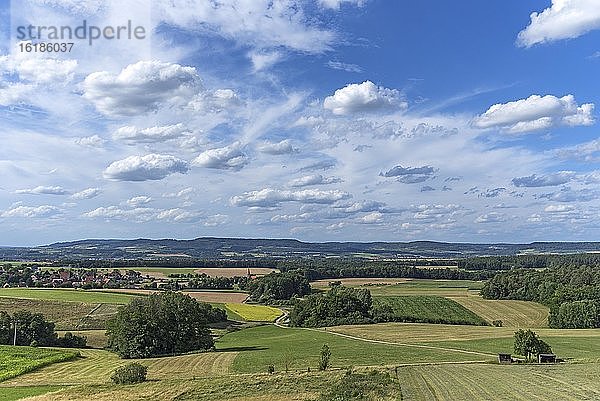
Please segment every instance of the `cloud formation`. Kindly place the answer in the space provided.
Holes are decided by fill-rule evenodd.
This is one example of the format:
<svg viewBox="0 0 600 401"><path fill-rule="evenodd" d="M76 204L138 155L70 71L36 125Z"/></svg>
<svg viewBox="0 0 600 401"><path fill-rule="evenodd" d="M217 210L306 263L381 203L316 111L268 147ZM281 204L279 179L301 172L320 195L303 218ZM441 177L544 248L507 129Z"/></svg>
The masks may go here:
<svg viewBox="0 0 600 401"><path fill-rule="evenodd" d="M479 216L475 219L475 223L501 223L507 221L507 217L505 214L497 212L491 212Z"/></svg>
<svg viewBox="0 0 600 401"><path fill-rule="evenodd" d="M236 142L232 144L221 148L211 149L203 152L193 160L192 165L194 166L213 169L227 170L231 170L235 171L240 170L247 165L250 161L248 157L244 152L240 143Z"/></svg>
<svg viewBox="0 0 600 401"><path fill-rule="evenodd" d="M533 12L530 17L531 19L530 24L522 31L518 34L517 41L517 45L524 47L530 47L536 45L564 39L575 38L593 30L600 29L600 8L596 0L552 0L552 5L541 12Z"/></svg>
<svg viewBox="0 0 600 401"><path fill-rule="evenodd" d="M173 104L185 104L191 100L193 96L202 89L199 77L194 67L188 67L173 63L168 63L157 61L141 61L126 67L117 75L105 71L92 73L85 78L83 85L84 97L95 105L98 111L110 116L133 116L156 110L162 105Z"/></svg>
<svg viewBox="0 0 600 401"><path fill-rule="evenodd" d="M185 136L191 134L191 131L185 127L181 122L177 124L162 126L155 126L143 129L132 126L126 126L118 128L113 135L113 139L123 141L142 143L152 143L163 142L168 140L177 139Z"/></svg>
<svg viewBox="0 0 600 401"><path fill-rule="evenodd" d="M308 204L332 204L338 201L348 199L352 197L349 193L338 190L331 190L325 191L313 189L309 189L297 191L282 190L266 188L262 190L247 192L242 195L235 196L230 199L231 204L235 206L260 207L268 208L277 206L283 202L296 202Z"/></svg>
<svg viewBox="0 0 600 401"><path fill-rule="evenodd" d="M257 149L259 152L274 155L292 154L297 153L300 151L294 147L292 141L288 139L286 139L279 142L266 142L258 146Z"/></svg>
<svg viewBox="0 0 600 401"><path fill-rule="evenodd" d="M65 195L69 193L63 188L59 186L36 186L38 187L27 189L20 189L15 191L16 194L24 194L45 195Z"/></svg>
<svg viewBox="0 0 600 401"><path fill-rule="evenodd" d="M99 188L88 188L83 190L72 195L71 198L79 200L90 199L94 198L101 194L102 190Z"/></svg>
<svg viewBox="0 0 600 401"><path fill-rule="evenodd" d="M330 68L331 68L335 70L339 70L354 73L359 73L363 72L363 68L358 65L355 64L345 63L337 61L329 60L326 65Z"/></svg>
<svg viewBox="0 0 600 401"><path fill-rule="evenodd" d="M291 187L302 187L316 185L327 185L336 183L340 183L342 180L336 177L325 177L320 174L311 174L291 180L288 184Z"/></svg>
<svg viewBox="0 0 600 401"><path fill-rule="evenodd" d="M407 103L402 100L399 91L378 86L370 81L366 81L360 84L350 84L340 89L336 90L333 95L325 98L323 106L326 110L331 110L333 114L340 115L348 115L358 113L374 112L397 109L406 109Z"/></svg>
<svg viewBox="0 0 600 401"><path fill-rule="evenodd" d="M18 205L11 208L1 213L0 217L9 218L46 218L51 217L57 215L61 213L61 209L57 207L49 205L44 205L35 207Z"/></svg>
<svg viewBox="0 0 600 401"><path fill-rule="evenodd" d="M362 7L364 4L366 0L318 0L320 5L325 8L333 9L335 10L339 10L342 4L348 4L357 6Z"/></svg>
<svg viewBox="0 0 600 401"><path fill-rule="evenodd" d="M539 175L533 174L529 176L513 178L512 183L517 187L541 187L556 186L560 185L565 184L573 179L575 175L574 172L565 171L557 173L544 175Z"/></svg>
<svg viewBox="0 0 600 401"><path fill-rule="evenodd" d="M113 162L105 169L103 174L105 178L113 180L124 181L135 181L160 180L172 174L177 173L185 174L189 169L187 162L170 155L150 154L143 156L131 156L121 160Z"/></svg>
<svg viewBox="0 0 600 401"><path fill-rule="evenodd" d="M410 184L423 182L433 177L436 171L433 167L429 166L415 167L405 167L398 165L384 173L380 173L380 176L388 178L395 177L400 183Z"/></svg>
<svg viewBox="0 0 600 401"><path fill-rule="evenodd" d="M486 112L474 119L473 123L475 127L484 129L497 128L510 133L522 133L552 128L560 125L575 126L586 126L591 125L595 122L593 116L594 104L589 103L578 106L573 95L568 95L561 98L551 95L541 96L532 94L529 98L491 106Z"/></svg>
<svg viewBox="0 0 600 401"><path fill-rule="evenodd" d="M556 155L561 158L566 159L570 159L579 160L587 162L596 162L600 161L600 139L594 139L594 140L576 145L562 148L555 151Z"/></svg>
<svg viewBox="0 0 600 401"><path fill-rule="evenodd" d="M208 1L204 0L158 0L156 8L156 16L168 24L180 27L192 31L196 31L200 29L247 46L251 46L257 49L275 49L280 48L307 53L316 54L329 50L336 36L334 32L319 27L304 14L304 2L296 0L280 0L276 1L266 0L239 1L235 0Z"/></svg>

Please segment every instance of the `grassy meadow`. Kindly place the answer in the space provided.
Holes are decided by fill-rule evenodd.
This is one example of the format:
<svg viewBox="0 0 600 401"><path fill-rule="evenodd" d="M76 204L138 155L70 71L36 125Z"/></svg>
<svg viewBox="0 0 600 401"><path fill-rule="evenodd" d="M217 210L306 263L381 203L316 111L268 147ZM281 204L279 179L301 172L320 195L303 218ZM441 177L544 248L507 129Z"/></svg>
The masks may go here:
<svg viewBox="0 0 600 401"><path fill-rule="evenodd" d="M65 387L57 386L23 386L21 387L0 387L0 401L13 401L20 400L25 398L32 397L57 391L62 389Z"/></svg>
<svg viewBox="0 0 600 401"><path fill-rule="evenodd" d="M493 360L491 356L471 354L433 347L429 348L374 343L342 337L320 330L313 330L294 328L283 328L269 325L246 329L225 335L217 343L217 349L225 351L237 351L238 355L233 362L233 371L241 373L266 372L267 365L274 364L276 371L284 370L286 362L290 369L317 369L320 349L326 343L332 351L332 366L339 368L354 366L376 366L413 363L455 362Z"/></svg>

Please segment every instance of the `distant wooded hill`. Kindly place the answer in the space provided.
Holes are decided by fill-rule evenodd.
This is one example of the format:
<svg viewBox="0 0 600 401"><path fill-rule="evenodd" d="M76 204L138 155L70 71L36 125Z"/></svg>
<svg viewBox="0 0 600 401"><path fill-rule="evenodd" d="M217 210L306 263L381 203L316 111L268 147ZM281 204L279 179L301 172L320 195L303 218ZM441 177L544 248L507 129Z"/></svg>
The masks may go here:
<svg viewBox="0 0 600 401"><path fill-rule="evenodd" d="M480 256L495 256L527 254L600 252L600 242L535 242L527 244L486 244L452 243L423 241L409 242L338 242L312 243L289 239L198 238L190 240L161 239L157 240L142 239L126 240L107 239L103 240L87 240L59 243L36 247L8 247L0 248L0 260L31 261L58 260L162 260L185 259L217 259L240 260L299 257L365 257L388 258L460 258Z"/></svg>

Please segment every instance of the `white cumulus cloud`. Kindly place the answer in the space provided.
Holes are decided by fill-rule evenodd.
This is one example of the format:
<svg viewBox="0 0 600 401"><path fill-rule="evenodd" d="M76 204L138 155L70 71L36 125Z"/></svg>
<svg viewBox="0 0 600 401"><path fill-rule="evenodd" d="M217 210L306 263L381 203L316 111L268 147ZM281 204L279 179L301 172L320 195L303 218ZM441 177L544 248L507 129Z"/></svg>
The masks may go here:
<svg viewBox="0 0 600 401"><path fill-rule="evenodd" d="M578 106L573 95L568 95L561 98L551 95L542 96L538 95L533 95L527 98L502 104L496 104L492 106L484 113L473 120L474 127L485 129L496 128L512 133L523 133L565 125L570 126L591 125L595 122L593 117L594 104L589 103Z"/></svg>
<svg viewBox="0 0 600 401"><path fill-rule="evenodd" d="M292 180L287 184L291 187L302 187L316 185L327 185L336 183L340 183L342 180L336 177L326 177L320 174L312 174L304 176Z"/></svg>
<svg viewBox="0 0 600 401"><path fill-rule="evenodd" d="M310 204L331 204L341 200L352 198L349 193L338 190L330 190L326 191L311 189L296 191L281 190L269 188L266 188L261 190L248 192L241 195L232 197L230 201L232 205L237 206L260 207L273 207L278 205L283 202L296 202Z"/></svg>
<svg viewBox="0 0 600 401"><path fill-rule="evenodd" d="M389 109L398 108L402 109L407 107L407 103L402 100L399 91L378 86L370 81L366 81L360 84L350 84L340 89L336 90L332 96L325 98L323 106L337 115L345 115L357 113L374 112Z"/></svg>
<svg viewBox="0 0 600 401"><path fill-rule="evenodd" d="M170 104L187 104L202 88L199 77L194 67L183 66L175 63L168 63L157 61L141 61L126 67L117 75L105 71L95 72L87 76L83 84L85 98L93 103L98 110L105 114L115 116L133 116L147 112L157 110L160 106Z"/></svg>
<svg viewBox="0 0 600 401"><path fill-rule="evenodd" d="M221 148L210 149L202 153L192 161L192 165L206 168L226 170L240 170L249 163L249 158L243 151L240 142L236 142L232 144Z"/></svg>
<svg viewBox="0 0 600 401"><path fill-rule="evenodd" d="M124 141L142 143L151 143L162 142L183 137L191 133L192 132L181 123L164 126L155 126L143 129L133 126L127 126L121 127L114 132L112 139Z"/></svg>
<svg viewBox="0 0 600 401"><path fill-rule="evenodd" d="M299 150L293 146L292 140L286 139L279 142L266 142L258 146L257 149L259 152L268 154L275 155L291 154L299 152Z"/></svg>
<svg viewBox="0 0 600 401"><path fill-rule="evenodd" d="M518 45L524 47L530 47L537 44L578 37L592 30L600 29L600 6L597 0L552 0L552 5L541 12L533 12L530 17L531 19L530 23L524 30L519 33L517 40Z"/></svg>
<svg viewBox="0 0 600 401"><path fill-rule="evenodd" d="M162 179L172 174L177 173L185 174L189 169L187 162L173 156L156 154L150 154L143 156L131 156L119 161L115 161L106 168L104 172L104 177L108 179L122 181L135 181L158 180Z"/></svg>

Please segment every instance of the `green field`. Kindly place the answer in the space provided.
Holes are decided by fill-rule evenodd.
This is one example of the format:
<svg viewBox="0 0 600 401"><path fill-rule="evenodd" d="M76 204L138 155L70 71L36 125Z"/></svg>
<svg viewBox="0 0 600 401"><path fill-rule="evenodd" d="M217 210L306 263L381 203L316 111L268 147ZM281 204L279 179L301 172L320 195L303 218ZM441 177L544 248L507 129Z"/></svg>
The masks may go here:
<svg viewBox="0 0 600 401"><path fill-rule="evenodd" d="M135 295L116 293L67 289L43 289L21 288L0 288L0 297L55 301L74 302L93 304L105 303L110 304L128 304Z"/></svg>
<svg viewBox="0 0 600 401"><path fill-rule="evenodd" d="M0 387L0 401L14 401L23 399L29 397L31 397L57 391L63 388L59 386L24 386L22 387L14 387L10 388L6 387Z"/></svg>
<svg viewBox="0 0 600 401"><path fill-rule="evenodd" d="M398 346L372 343L340 337L323 331L291 328L287 329L273 326L261 326L231 333L224 336L217 343L217 350L240 351L233 364L233 370L241 373L264 372L269 364L274 364L277 370L281 370L285 363L286 358L290 359L290 366L294 369L306 370L308 368L314 369L318 366L317 362L322 344L328 344L332 351L332 364L336 367L359 366L357 365L375 366L423 362L473 361L492 360L491 356L467 354L443 349Z"/></svg>
<svg viewBox="0 0 600 401"><path fill-rule="evenodd" d="M76 357L78 353L74 351L66 351L25 347L16 347L0 345L0 382L35 370L44 366L63 361L67 361Z"/></svg>
<svg viewBox="0 0 600 401"><path fill-rule="evenodd" d="M233 316L237 315L246 321L268 322L272 322L284 313L280 309L261 305L234 303L226 303L225 306L227 311L233 312Z"/></svg>
<svg viewBox="0 0 600 401"><path fill-rule="evenodd" d="M471 294L477 294L483 285L483 282L464 280L441 280L419 279L410 279L402 283L391 285L383 285L363 286L360 288L368 288L373 296L391 296L414 295L435 295L447 297L458 296L465 296Z"/></svg>
<svg viewBox="0 0 600 401"><path fill-rule="evenodd" d="M456 302L452 300L438 296L426 295L420 295L416 296L380 297L374 297L374 305L382 306L386 306L392 309L394 313L394 317L395 321L412 322L433 323L479 325L487 325L486 321L468 309Z"/></svg>

